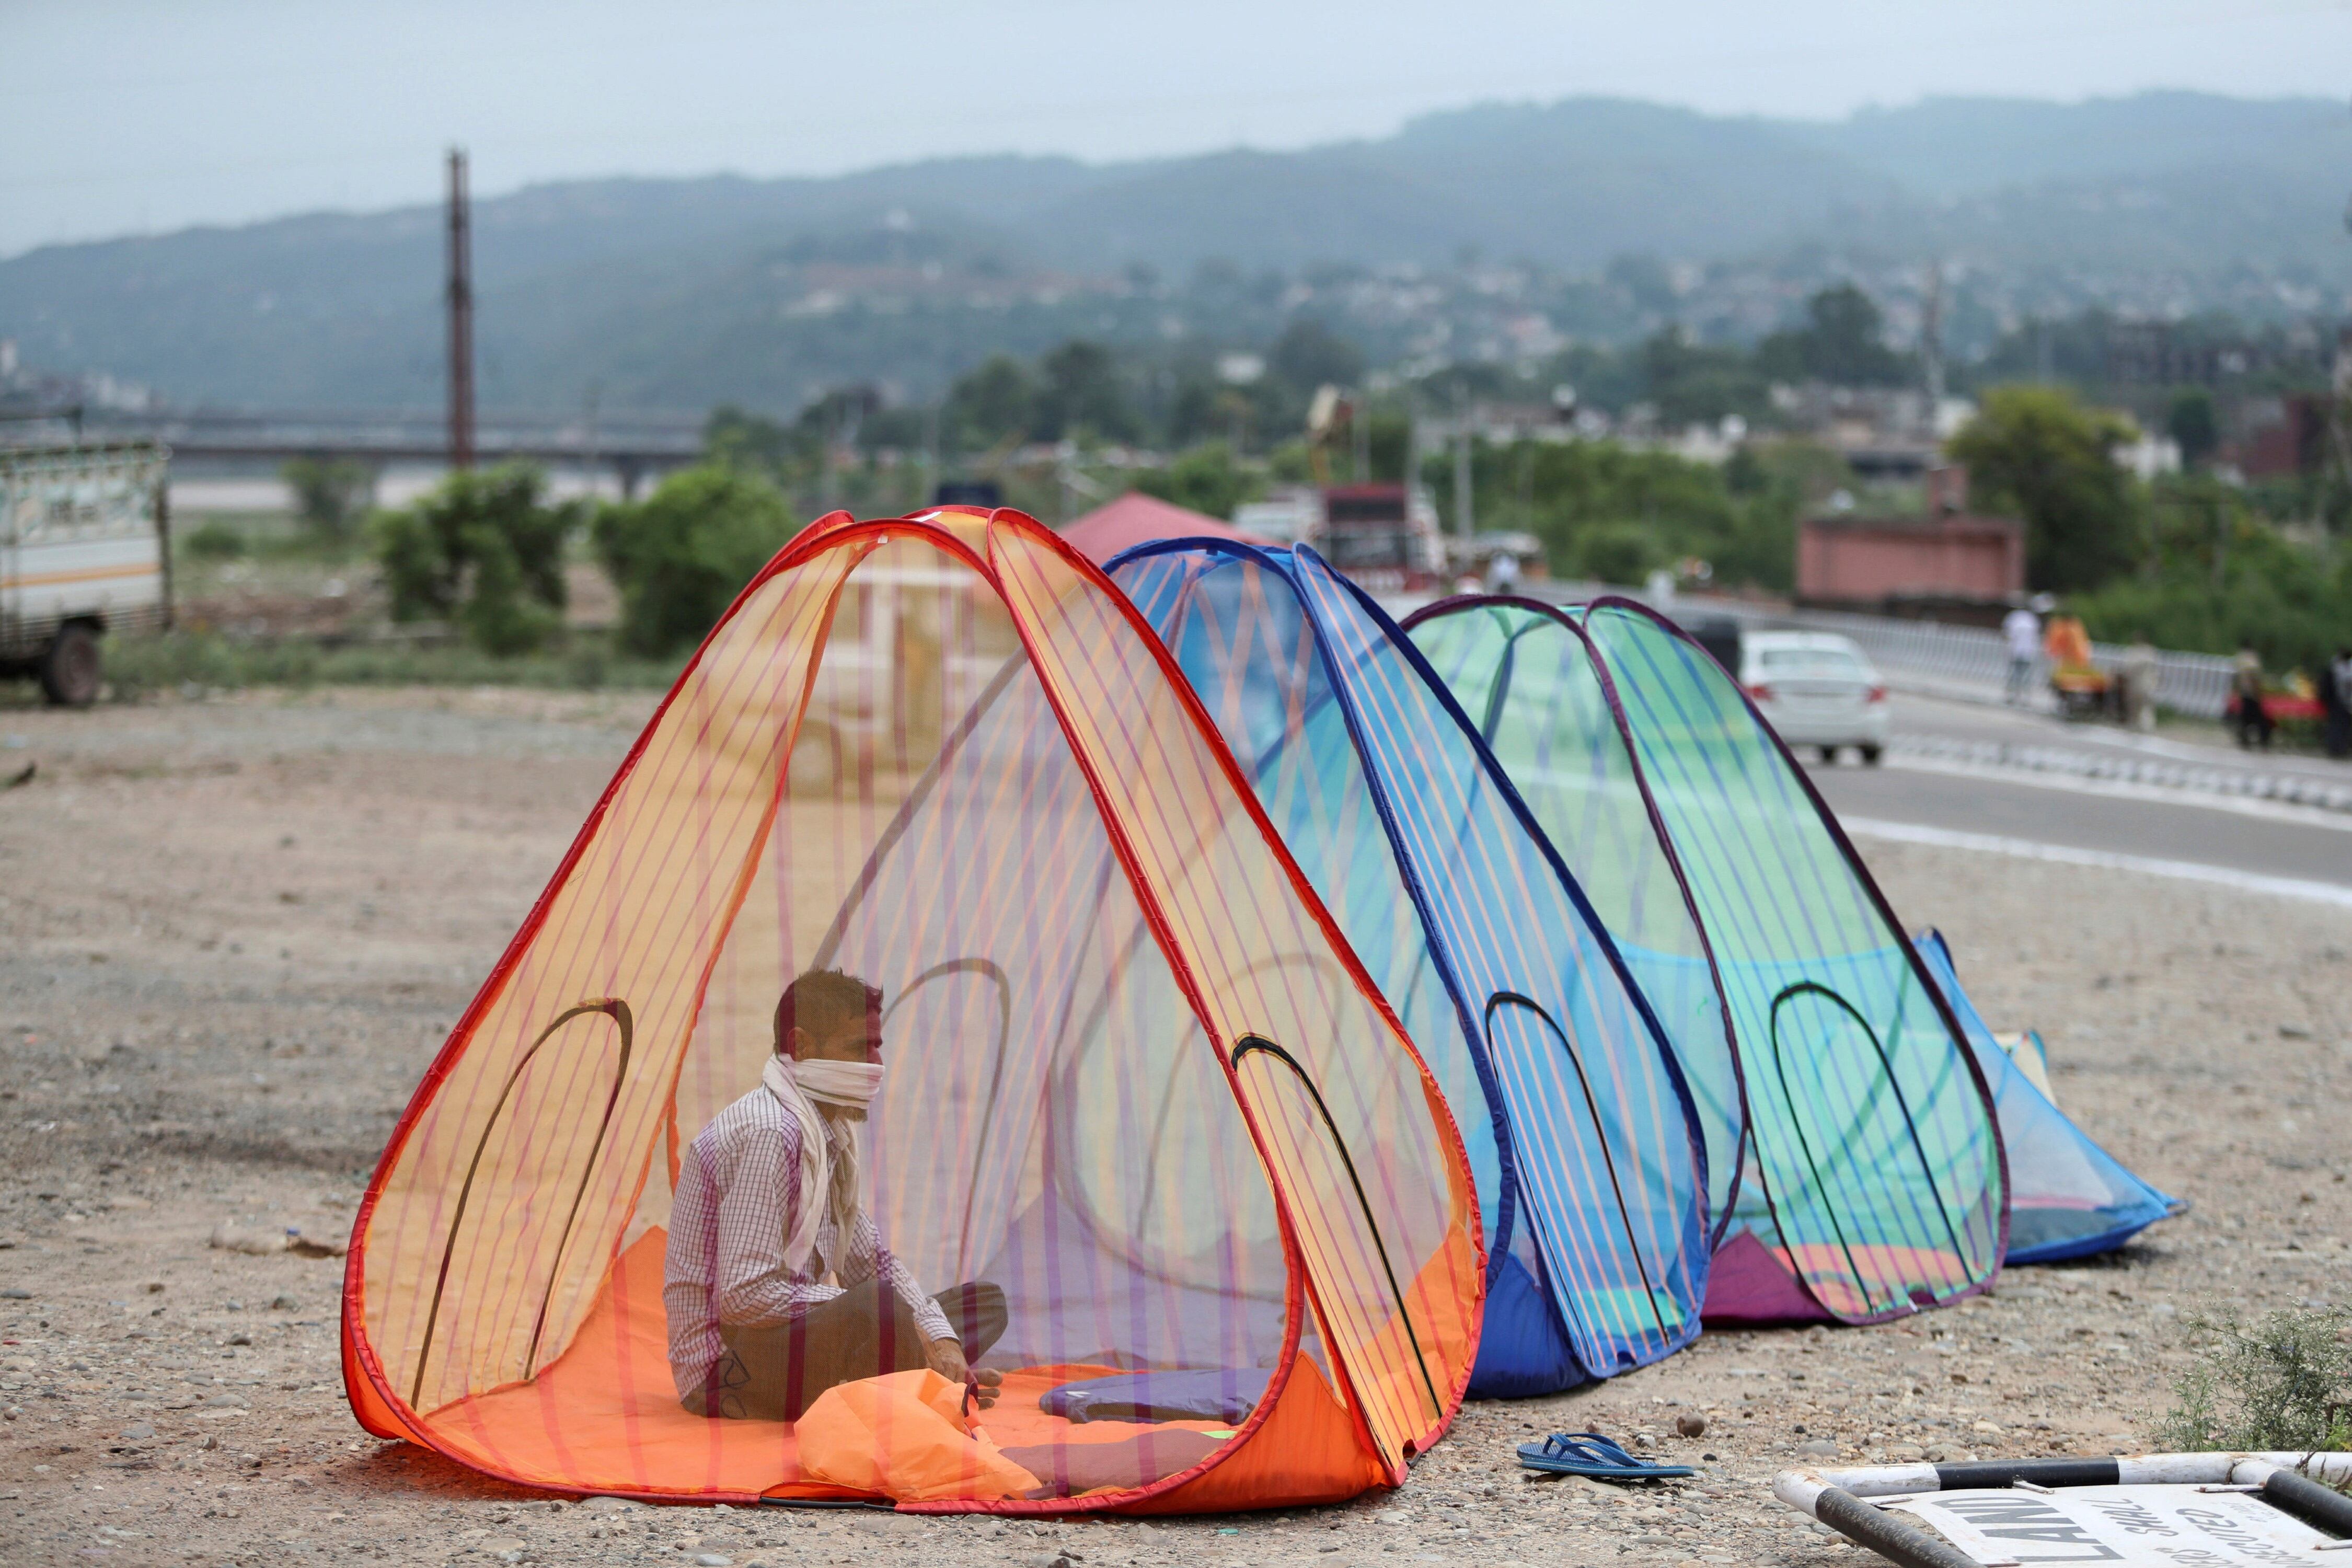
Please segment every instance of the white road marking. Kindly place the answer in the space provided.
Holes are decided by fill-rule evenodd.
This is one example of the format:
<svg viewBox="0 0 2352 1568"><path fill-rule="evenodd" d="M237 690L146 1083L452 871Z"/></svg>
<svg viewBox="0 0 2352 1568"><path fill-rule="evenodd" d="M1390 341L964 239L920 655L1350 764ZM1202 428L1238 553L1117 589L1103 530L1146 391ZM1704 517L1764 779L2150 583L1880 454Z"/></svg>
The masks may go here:
<svg viewBox="0 0 2352 1568"><path fill-rule="evenodd" d="M2005 855L2015 858L2138 873L2352 908L2352 887L2247 872L2200 863L2137 856L1910 824L1841 816L1839 821L1851 835L1897 842Z"/></svg>

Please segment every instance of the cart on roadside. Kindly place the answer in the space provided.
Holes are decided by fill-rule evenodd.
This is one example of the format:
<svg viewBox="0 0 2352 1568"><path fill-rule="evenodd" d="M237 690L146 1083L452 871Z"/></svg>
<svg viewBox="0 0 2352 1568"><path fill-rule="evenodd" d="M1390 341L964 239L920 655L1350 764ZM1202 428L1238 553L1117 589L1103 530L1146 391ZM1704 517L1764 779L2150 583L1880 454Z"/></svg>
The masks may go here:
<svg viewBox="0 0 2352 1568"><path fill-rule="evenodd" d="M2050 683L2062 718L2071 721L2121 717L2120 687L2115 678L2096 664L2087 631L2078 616L2053 616L2044 636L2044 650L2051 667Z"/></svg>

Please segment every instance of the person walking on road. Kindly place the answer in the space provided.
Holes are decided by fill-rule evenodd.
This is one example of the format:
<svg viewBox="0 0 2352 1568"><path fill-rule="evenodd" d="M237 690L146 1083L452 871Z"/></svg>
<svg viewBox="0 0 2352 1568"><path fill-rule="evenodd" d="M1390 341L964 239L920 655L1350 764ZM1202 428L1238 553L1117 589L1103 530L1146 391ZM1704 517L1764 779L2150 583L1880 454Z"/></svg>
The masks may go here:
<svg viewBox="0 0 2352 1568"><path fill-rule="evenodd" d="M2263 669L2262 660L2250 639L2242 639L2234 661L2231 689L2234 702L2236 738L2241 748L2250 748L2257 742L2265 752L2270 748L2273 723L2263 706Z"/></svg>
<svg viewBox="0 0 2352 1568"><path fill-rule="evenodd" d="M2009 613L2000 626L2009 655L2005 700L2012 705L2021 701L2031 689L2031 677L2041 651L2042 622L2032 608L2021 605Z"/></svg>
<svg viewBox="0 0 2352 1568"><path fill-rule="evenodd" d="M2325 720L2326 750L2330 757L2341 760L2352 755L2352 647L2340 647L2323 669L2319 685Z"/></svg>

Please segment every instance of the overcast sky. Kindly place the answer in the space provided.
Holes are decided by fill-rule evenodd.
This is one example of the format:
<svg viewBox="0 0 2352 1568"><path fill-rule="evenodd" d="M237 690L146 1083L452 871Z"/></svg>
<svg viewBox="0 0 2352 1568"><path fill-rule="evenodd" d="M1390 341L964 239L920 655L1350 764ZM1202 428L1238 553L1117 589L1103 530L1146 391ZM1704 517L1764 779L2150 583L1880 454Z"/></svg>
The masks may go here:
<svg viewBox="0 0 2352 1568"><path fill-rule="evenodd" d="M824 174L948 153L1061 152L1097 161L1246 145L1276 149L1390 132L1412 114L1475 102L1607 92L1722 111L1824 118L1937 94L1990 93L2068 100L2174 86L2256 96L2352 93L2352 0L1463 0L1406 5L1373 0L893 0L525 4L497 0L400 0L371 5L270 0L0 0L0 256L47 243L328 209L364 210L434 198L445 146L467 143L482 195L542 180L611 174Z"/></svg>

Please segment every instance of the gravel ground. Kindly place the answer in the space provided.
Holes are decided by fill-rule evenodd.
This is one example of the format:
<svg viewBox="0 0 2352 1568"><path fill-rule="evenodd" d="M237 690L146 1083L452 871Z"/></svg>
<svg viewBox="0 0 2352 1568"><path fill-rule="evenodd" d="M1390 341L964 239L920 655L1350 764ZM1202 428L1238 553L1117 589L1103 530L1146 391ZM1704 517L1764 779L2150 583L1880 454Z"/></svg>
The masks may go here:
<svg viewBox="0 0 2352 1568"><path fill-rule="evenodd" d="M2184 1310L2352 1298L2352 1156L2342 1131L2352 1071L2352 913L2138 878L1906 847L1873 847L1875 867L1905 917L1948 931L1973 993L1998 1026L2037 1024L2049 1037L2060 1100L2113 1153L2198 1206L2108 1259L2009 1273L1992 1299L1881 1329L1712 1334L1666 1363L1570 1396L1472 1405L1402 1490L1326 1510L1198 1520L1048 1524L559 1501L485 1482L430 1455L361 1433L341 1401L335 1319L340 1262L209 1247L217 1225L340 1238L382 1140L428 1058L561 854L653 699L483 691L268 695L66 713L0 705L0 783L37 763L33 780L0 796L0 1561L228 1563L368 1557L401 1561L852 1563L887 1542L938 1563L1801 1563L1857 1557L1770 1500L1769 1475L1818 1456L1994 1456L2134 1450L2164 1402ZM1510 1447L1542 1431L1651 1433L1660 1451L1706 1467L1696 1483L1640 1492L1524 1478Z"/></svg>

